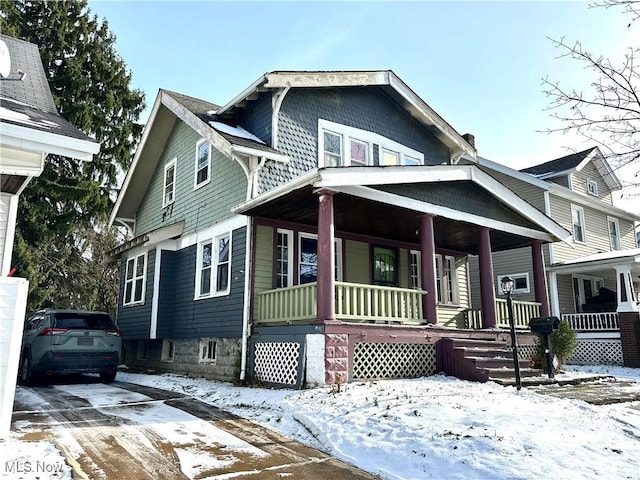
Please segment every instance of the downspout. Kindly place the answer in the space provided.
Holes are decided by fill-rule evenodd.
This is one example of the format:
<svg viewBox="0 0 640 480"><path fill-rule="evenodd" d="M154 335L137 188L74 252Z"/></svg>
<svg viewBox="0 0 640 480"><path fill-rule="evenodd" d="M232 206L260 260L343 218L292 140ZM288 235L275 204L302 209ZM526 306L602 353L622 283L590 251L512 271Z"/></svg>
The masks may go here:
<svg viewBox="0 0 640 480"><path fill-rule="evenodd" d="M253 223L251 217L247 217L246 232L245 255L245 279L243 305L244 305L243 312L242 344L241 351L241 363L240 380L244 381L246 377L248 346L248 338L250 334L249 328L251 292L252 264L251 244Z"/></svg>

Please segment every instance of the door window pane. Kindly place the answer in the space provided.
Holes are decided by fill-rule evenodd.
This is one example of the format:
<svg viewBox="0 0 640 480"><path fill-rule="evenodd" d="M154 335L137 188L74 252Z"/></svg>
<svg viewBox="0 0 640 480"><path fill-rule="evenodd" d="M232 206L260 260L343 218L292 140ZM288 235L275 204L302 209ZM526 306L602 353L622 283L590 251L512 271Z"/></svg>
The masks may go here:
<svg viewBox="0 0 640 480"><path fill-rule="evenodd" d="M397 271L396 250L391 248L379 247L373 247L373 266L374 284L378 285L393 286L397 286L398 284Z"/></svg>

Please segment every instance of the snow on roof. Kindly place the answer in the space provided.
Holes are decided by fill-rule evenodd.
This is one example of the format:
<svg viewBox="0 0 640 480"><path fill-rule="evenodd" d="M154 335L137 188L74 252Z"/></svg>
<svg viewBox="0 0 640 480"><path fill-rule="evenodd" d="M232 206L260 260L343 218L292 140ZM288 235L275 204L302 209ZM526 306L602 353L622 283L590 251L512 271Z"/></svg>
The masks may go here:
<svg viewBox="0 0 640 480"><path fill-rule="evenodd" d="M237 126L231 126L226 124L222 122L214 121L209 121L210 126L219 131L237 137L243 138L254 141L263 144L265 143L259 138L241 127Z"/></svg>
<svg viewBox="0 0 640 480"><path fill-rule="evenodd" d="M580 263L602 261L620 259L625 259L629 257L637 257L636 261L640 262L640 247L635 249L619 250L613 251L601 252L556 263L555 265L570 265Z"/></svg>

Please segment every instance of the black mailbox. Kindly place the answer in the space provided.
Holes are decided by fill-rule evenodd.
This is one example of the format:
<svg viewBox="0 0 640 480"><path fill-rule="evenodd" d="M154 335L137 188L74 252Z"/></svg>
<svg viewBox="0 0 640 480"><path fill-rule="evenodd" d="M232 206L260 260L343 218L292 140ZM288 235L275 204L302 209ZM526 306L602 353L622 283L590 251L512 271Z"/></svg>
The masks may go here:
<svg viewBox="0 0 640 480"><path fill-rule="evenodd" d="M534 318L530 320L530 328L531 332L536 333L543 335L549 335L559 328L560 320L554 316L543 318Z"/></svg>

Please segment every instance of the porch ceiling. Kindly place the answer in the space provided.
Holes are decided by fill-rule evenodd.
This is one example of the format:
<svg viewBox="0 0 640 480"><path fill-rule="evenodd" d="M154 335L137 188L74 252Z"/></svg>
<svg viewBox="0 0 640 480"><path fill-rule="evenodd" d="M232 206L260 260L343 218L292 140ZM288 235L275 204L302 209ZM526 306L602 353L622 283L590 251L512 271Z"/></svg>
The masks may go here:
<svg viewBox="0 0 640 480"><path fill-rule="evenodd" d="M421 213L415 211L362 198L343 193L335 193L334 198L334 208L335 230L339 231L410 243L418 245L420 241L419 232ZM317 226L318 212L318 197L313 193L314 187L305 186L263 204L257 205L243 212L247 215L308 225L313 227ZM434 221L435 243L438 248L466 253L477 254L480 226L471 223L435 216ZM496 251L527 246L531 244L530 238L496 230L491 230L492 251Z"/></svg>

